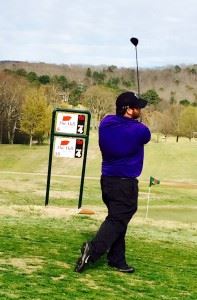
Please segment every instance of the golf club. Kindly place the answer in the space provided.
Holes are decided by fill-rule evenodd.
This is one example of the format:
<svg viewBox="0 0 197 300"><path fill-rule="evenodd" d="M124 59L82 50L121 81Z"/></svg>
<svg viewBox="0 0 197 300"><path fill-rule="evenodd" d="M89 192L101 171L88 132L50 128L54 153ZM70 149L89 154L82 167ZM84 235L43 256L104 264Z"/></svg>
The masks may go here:
<svg viewBox="0 0 197 300"><path fill-rule="evenodd" d="M137 73L137 77L138 91L138 96L140 96L140 88L139 77L138 62L137 47L138 43L138 39L134 37L133 36L130 40L130 41L135 47L136 55L136 59Z"/></svg>

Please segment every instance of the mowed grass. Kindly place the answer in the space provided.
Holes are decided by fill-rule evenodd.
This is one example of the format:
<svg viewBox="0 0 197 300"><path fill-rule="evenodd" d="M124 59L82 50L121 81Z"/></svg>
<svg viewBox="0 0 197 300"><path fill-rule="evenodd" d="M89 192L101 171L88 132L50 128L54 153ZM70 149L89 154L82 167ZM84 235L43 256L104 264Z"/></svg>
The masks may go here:
<svg viewBox="0 0 197 300"><path fill-rule="evenodd" d="M180 139L179 143L175 143L175 138L168 138L167 142L156 143L154 140L145 146L145 157L143 173L139 179L148 181L150 175L160 178L163 181L174 181L190 183L196 183L197 175L197 140L192 140L190 143L188 139ZM39 146L34 146L31 148L25 145L0 145L0 171L25 172L35 172L47 174L49 145ZM90 141L89 146L86 172L86 176L100 176L100 167L101 157L98 145L98 139L97 134L94 130L90 136ZM80 175L81 159L71 159L57 158L53 157L53 167L52 174L67 175Z"/></svg>
<svg viewBox="0 0 197 300"><path fill-rule="evenodd" d="M154 140L145 146L145 154L144 169L140 179L139 212L137 213L141 216L145 215L147 199L149 177L153 176L161 180L161 184L151 188L149 217L159 219L171 220L187 222L187 221L194 222L196 218L197 178L197 141L184 139L180 139L179 143L175 143L175 138L170 138L165 142L155 143ZM49 149L49 145L28 147L23 145L0 145L0 204L7 205L43 205L45 200ZM82 161L81 159L66 159L53 157L52 175L50 193L50 205L60 206L77 207L78 203L78 199ZM100 184L99 182L101 163L101 157L98 145L98 138L96 132L91 132L87 163L86 174L83 197L83 204L90 206L101 205L101 200Z"/></svg>
<svg viewBox="0 0 197 300"><path fill-rule="evenodd" d="M177 144L174 139L170 139L166 142L157 143L153 141L146 146L144 170L140 180L139 209L128 228L127 241L127 261L136 267L136 273L129 275L116 272L107 266L105 257L81 274L73 272L76 260L79 255L82 242L93 237L106 214L106 210L102 202L99 182L101 157L99 151L96 132L92 132L90 139L83 202L83 206L94 209L96 214L88 217L77 214L77 209L81 168L81 160L63 159L53 158L53 164L49 207L44 208L49 145L30 147L18 145L0 145L0 299L97 299L170 299L197 299L196 280L196 248L197 240L196 236L197 184L197 142L183 139ZM160 179L162 184L151 187L150 204L148 218L145 219L147 204L149 175Z"/></svg>
<svg viewBox="0 0 197 300"><path fill-rule="evenodd" d="M7 299L115 299L196 299L195 285L196 281L196 252L195 243L191 241L184 241L182 237L183 229L174 229L172 235L172 229L158 228L149 224L129 226L127 238L127 260L136 267L136 273L128 275L116 272L107 266L105 256L97 264L92 266L81 274L73 272L75 261L79 254L79 246L84 240L91 239L94 235L100 222L93 218L78 216L72 216L65 218L48 218L41 216L37 216L32 213L31 217L7 217L0 220L1 231L0 238L1 242L0 263L1 272L0 277L0 299Z"/></svg>

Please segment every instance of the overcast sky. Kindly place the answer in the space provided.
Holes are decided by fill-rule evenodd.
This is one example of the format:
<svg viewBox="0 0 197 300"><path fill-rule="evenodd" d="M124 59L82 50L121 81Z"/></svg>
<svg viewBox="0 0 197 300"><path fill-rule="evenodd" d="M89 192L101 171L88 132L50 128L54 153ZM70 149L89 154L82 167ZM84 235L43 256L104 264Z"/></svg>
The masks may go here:
<svg viewBox="0 0 197 300"><path fill-rule="evenodd" d="M86 64L97 65L101 64L131 67L135 67L135 50L129 40L133 36L139 38L138 51L139 67L155 67L180 64L197 64L197 0L88 0L0 0L1 13L0 18L0 60L16 60L64 64Z"/></svg>

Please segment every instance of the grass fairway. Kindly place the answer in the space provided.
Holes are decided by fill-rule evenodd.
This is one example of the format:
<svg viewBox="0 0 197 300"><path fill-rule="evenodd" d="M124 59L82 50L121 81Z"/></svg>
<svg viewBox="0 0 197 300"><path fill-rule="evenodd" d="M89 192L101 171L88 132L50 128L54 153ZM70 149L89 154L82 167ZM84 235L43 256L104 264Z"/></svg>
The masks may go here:
<svg viewBox="0 0 197 300"><path fill-rule="evenodd" d="M144 171L140 181L139 210L129 226L127 238L127 261L136 268L136 273L128 275L116 272L107 266L105 256L96 264L81 274L73 272L76 260L80 253L79 249L83 241L92 238L106 214L105 208L102 204L99 182L100 170L100 156L97 144L97 136L94 131L91 135L83 200L84 206L95 210L96 214L92 216L83 216L76 213L78 197L81 160L70 160L54 159L50 197L50 206L45 209L44 205L48 156L48 146L34 146L30 150L28 146L14 145L0 145L0 295L0 299L34 299L38 300L53 299L93 299L97 300L104 299L116 300L121 299L140 299L197 300L196 278L197 276L196 265L197 258L196 249L197 240L196 236L197 186L197 142L193 141L181 140L178 144L169 139L166 143L158 143L151 142L146 148ZM161 184L152 187L148 219L145 220L149 175L157 177L161 180Z"/></svg>
<svg viewBox="0 0 197 300"><path fill-rule="evenodd" d="M37 213L24 211L17 217L3 217L0 222L1 230L0 240L1 244L0 260L1 278L0 299L115 299L196 299L195 291L196 277L195 263L197 258L195 245L192 240L188 241L185 236L186 232L192 236L193 232L192 227L186 228L177 227L166 228L138 222L129 227L127 239L127 258L136 268L136 273L128 275L111 270L106 264L105 257L82 274L73 273L74 263L79 253L79 246L84 240L89 239L93 236L100 222L93 218L72 215L59 218L45 215L39 209Z"/></svg>

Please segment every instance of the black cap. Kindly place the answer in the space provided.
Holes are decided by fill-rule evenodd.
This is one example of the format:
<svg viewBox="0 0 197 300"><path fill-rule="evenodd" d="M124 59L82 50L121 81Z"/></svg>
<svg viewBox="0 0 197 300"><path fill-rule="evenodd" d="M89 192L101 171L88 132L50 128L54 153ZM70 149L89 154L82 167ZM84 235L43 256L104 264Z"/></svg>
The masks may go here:
<svg viewBox="0 0 197 300"><path fill-rule="evenodd" d="M119 110L123 108L129 107L132 108L144 108L147 104L148 102L145 100L139 97L138 96L138 95L132 92L125 92L121 94L117 97L116 104L116 109Z"/></svg>

